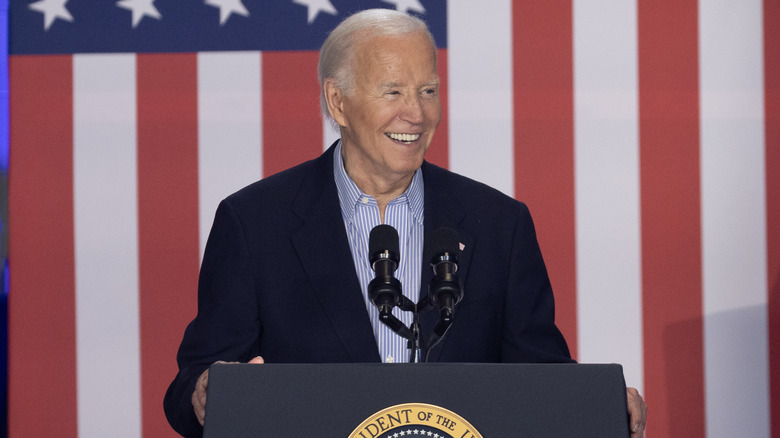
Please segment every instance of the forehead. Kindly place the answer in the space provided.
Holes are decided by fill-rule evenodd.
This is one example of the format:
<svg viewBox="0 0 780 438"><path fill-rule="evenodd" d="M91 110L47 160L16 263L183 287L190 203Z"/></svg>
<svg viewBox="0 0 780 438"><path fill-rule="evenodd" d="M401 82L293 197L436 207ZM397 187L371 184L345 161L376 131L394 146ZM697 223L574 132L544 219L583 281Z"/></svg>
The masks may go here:
<svg viewBox="0 0 780 438"><path fill-rule="evenodd" d="M436 77L436 50L430 40L424 32L416 32L410 34L395 36L376 36L359 44L355 51L356 72L359 79L366 76L412 74L416 76L429 76ZM430 78L420 80L430 80Z"/></svg>

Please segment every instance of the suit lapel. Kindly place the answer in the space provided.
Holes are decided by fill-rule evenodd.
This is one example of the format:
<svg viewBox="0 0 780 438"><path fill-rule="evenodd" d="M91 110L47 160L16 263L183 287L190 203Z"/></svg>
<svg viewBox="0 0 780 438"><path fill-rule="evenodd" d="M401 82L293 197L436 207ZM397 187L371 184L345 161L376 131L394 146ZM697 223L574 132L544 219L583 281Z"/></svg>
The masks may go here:
<svg viewBox="0 0 780 438"><path fill-rule="evenodd" d="M462 252L458 266L458 277L462 286L465 282L473 248L473 238L462 229L460 225L466 213L458 201L456 194L452 193L447 174L444 170L426 162L422 166L425 189L424 231L425 239L424 245L420 297L427 296L430 282L433 277L433 271L430 265L430 260L434 255L431 249L430 236L433 231L442 227L453 228L457 232L462 248ZM438 309L429 308L420 313L420 322L424 346L427 339L427 334L432 333L433 328L438 320ZM430 352L429 361L433 362L437 361L446 343L447 337L446 335L438 346ZM457 309L455 314L457 319Z"/></svg>
<svg viewBox="0 0 780 438"><path fill-rule="evenodd" d="M293 243L314 292L352 362L379 362L380 358L354 265L340 209L338 196L333 176L333 146L315 162L315 173L303 183L293 206L293 211L301 217L303 224L291 237Z"/></svg>

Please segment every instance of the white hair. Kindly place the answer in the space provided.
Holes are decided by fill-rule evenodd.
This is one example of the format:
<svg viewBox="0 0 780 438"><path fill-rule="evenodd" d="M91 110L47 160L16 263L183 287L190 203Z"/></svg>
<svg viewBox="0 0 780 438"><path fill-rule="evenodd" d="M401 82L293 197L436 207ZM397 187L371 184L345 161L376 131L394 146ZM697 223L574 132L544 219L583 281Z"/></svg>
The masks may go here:
<svg viewBox="0 0 780 438"><path fill-rule="evenodd" d="M370 9L353 14L338 25L327 37L320 50L318 65L318 77L321 88L320 103L323 116L327 119L333 120L328 110L324 92L324 79L329 78L334 79L337 87L347 93L351 93L354 87L355 75L354 56L357 45L376 37L385 36L400 36L418 32L424 32L430 40L436 56L434 39L425 22L418 18L399 11L387 9Z"/></svg>

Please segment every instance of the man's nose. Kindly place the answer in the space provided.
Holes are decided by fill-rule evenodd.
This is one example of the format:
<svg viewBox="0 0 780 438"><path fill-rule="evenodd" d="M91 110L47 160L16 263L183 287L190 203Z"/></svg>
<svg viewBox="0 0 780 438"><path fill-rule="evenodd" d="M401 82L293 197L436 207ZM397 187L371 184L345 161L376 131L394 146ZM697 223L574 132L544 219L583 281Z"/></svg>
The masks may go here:
<svg viewBox="0 0 780 438"><path fill-rule="evenodd" d="M408 97L405 99L401 115L401 118L405 121L416 124L422 123L424 117L423 114L423 108L421 100L421 97L417 95L413 95Z"/></svg>

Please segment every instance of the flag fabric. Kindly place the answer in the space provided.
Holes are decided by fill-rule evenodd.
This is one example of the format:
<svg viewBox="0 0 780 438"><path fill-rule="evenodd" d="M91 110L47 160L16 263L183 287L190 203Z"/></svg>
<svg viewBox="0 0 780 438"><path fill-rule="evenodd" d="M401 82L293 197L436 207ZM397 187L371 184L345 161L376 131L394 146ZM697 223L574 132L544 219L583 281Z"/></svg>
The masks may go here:
<svg viewBox="0 0 780 438"><path fill-rule="evenodd" d="M615 0L450 2L443 1L272 0L123 0L107 2L39 0L10 3L9 338L9 436L176 436L165 422L161 397L176 371L175 354L186 324L195 316L199 260L218 201L246 184L318 155L339 136L320 116L316 72L317 50L330 29L358 8L389 7L414 13L428 22L437 41L444 116L427 159L495 187L529 204L556 296L556 319L580 363L621 362L628 385L639 388L650 407L647 437L769 437L780 429L780 54L780 1Z"/></svg>

